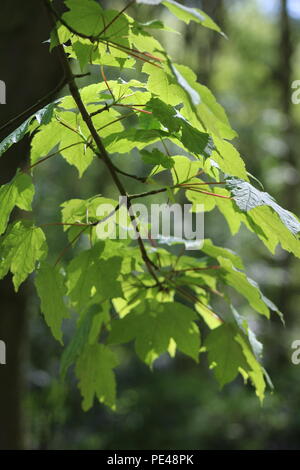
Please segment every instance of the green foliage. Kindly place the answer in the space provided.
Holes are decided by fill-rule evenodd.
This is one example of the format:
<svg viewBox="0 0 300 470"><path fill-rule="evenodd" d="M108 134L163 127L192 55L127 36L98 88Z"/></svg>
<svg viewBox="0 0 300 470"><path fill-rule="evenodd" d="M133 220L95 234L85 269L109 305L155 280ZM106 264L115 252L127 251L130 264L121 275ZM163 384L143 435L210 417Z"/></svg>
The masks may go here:
<svg viewBox="0 0 300 470"><path fill-rule="evenodd" d="M13 275L13 281L16 292L19 288L19 287L34 270L37 262L45 257L47 253L46 238L41 228L36 227L27 221L19 221L10 226L5 235L1 240L1 252L0 277L1 279L8 273L9 269Z"/></svg>
<svg viewBox="0 0 300 470"><path fill-rule="evenodd" d="M249 183L238 179L227 180L227 184L233 195L234 199L238 206L243 211L248 211L257 207L264 206L269 206L277 213L280 218L282 223L286 226L289 231L296 235L300 232L300 223L295 216L277 204L273 198L268 193L259 191Z"/></svg>
<svg viewBox="0 0 300 470"><path fill-rule="evenodd" d="M166 249L140 237L130 209L131 201L142 194L131 195L127 208L116 201L98 194L85 199L70 199L61 204L61 223L56 223L62 235L67 232L69 243L53 265L53 260L43 261L47 254L46 238L41 227L25 220L8 224L14 207L30 212L34 189L31 176L36 166L59 154L82 175L96 158L105 165L122 196L128 193L120 178L131 177L144 186L143 198L157 194L176 202L182 192L193 204L193 211L197 210L197 204L203 204L205 212L219 209L234 235L242 224L257 235L273 254L278 242L286 250L300 257L299 222L296 216L279 206L269 194L260 191L250 184L244 162L230 140L236 137L224 110L207 87L197 82L195 74L187 67L173 63L161 44L149 33L148 29L165 28L162 22L138 23L126 13L103 9L93 0L66 0L67 10L52 32L50 50L58 47L67 68L69 59L76 59L83 70L90 64L101 69L102 81L78 89L74 77L70 83L70 95L56 101L29 118L0 144L0 154L31 132L31 166L26 173L18 171L13 180L0 188L0 278L12 271L15 290L35 270L35 282L45 320L57 340L62 344L64 333L63 322L75 320L74 332L62 356L61 372L64 377L73 363L83 398L83 408L88 411L95 398L115 410L116 404L116 384L114 370L119 364L115 351L122 357L123 344L134 341L137 356L151 368L162 354L175 355L178 351L198 362L200 352L207 352L209 364L221 386L235 379L239 373L254 386L257 396L263 401L266 385L266 377L262 364L261 345L243 317L234 309L232 290L244 299L252 310L269 319L272 311L282 316L275 305L262 293L257 283L248 277L238 255L208 240L193 254L176 251L176 245L184 243L180 238L164 237ZM136 2L155 6L161 3L185 23L193 21L220 32L217 25L201 10L187 7L172 0L141 0ZM131 222L129 230L136 235L135 239L98 240L97 229L116 213L120 217L116 228L119 235L127 222ZM145 163L146 176L133 175L117 168L111 161L111 153L123 154L124 166L138 159ZM143 62L141 80L129 79L124 69L135 67L137 62ZM119 68L119 79L107 80L103 66ZM99 216L96 210L100 204L108 204L113 213Z"/></svg>
<svg viewBox="0 0 300 470"><path fill-rule="evenodd" d="M96 344L92 345L86 345L76 364L76 374L79 378L79 385L83 398L82 408L86 411L93 406L94 396L96 396L100 402L105 404L115 410L116 388L116 384L113 369L118 365L118 361L114 352L111 351L108 347L103 344Z"/></svg>
<svg viewBox="0 0 300 470"><path fill-rule="evenodd" d="M57 104L58 100L46 106L30 117L0 143L0 157L13 145L21 140L27 133L32 132L36 129L37 125L48 124L50 121L54 110Z"/></svg>
<svg viewBox="0 0 300 470"><path fill-rule="evenodd" d="M95 302L100 303L108 298L117 297L122 294L120 289L120 285L117 279L120 272L122 257L112 257L106 260L100 258L103 250L103 243L98 243L92 248L82 252L72 260L67 268L67 280L68 294L74 306L79 313Z"/></svg>
<svg viewBox="0 0 300 470"><path fill-rule="evenodd" d="M0 234L3 234L5 232L10 215L15 206L16 206L25 211L31 211L31 204L33 199L34 193L34 187L31 180L30 176L26 174L18 172L14 179L10 183L3 185L0 189L0 204L1 208L0 221Z"/></svg>
<svg viewBox="0 0 300 470"><path fill-rule="evenodd" d="M178 303L166 303L160 304L154 301L149 303L145 302L141 308L137 308L134 313L127 315L123 319L114 321L112 324L110 335L108 339L108 344L120 344L128 342L135 339L135 348L138 355L146 364L151 365L162 354L168 351L173 355L177 349L198 361L200 346L199 328L193 320L197 319L196 313L192 310Z"/></svg>
<svg viewBox="0 0 300 470"><path fill-rule="evenodd" d="M64 297L66 293L66 289L64 285L64 279L60 272L54 267L44 262L43 261L38 271L35 281L36 288L41 301L41 310L45 316L45 320L51 330L53 335L58 341L62 342L62 320L69 317L69 313L64 302Z"/></svg>

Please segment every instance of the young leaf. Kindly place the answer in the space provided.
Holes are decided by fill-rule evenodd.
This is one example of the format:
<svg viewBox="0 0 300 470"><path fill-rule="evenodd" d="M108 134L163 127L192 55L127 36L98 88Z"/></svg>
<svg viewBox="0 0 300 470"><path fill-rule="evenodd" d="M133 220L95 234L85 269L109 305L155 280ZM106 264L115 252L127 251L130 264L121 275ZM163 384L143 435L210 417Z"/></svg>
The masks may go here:
<svg viewBox="0 0 300 470"><path fill-rule="evenodd" d="M247 374L251 381L256 390L256 394L262 403L263 402L265 390L266 386L265 377L268 377L263 368L253 353L249 343L246 339L241 333L236 336L236 340L242 348L244 356L246 359L248 366Z"/></svg>
<svg viewBox="0 0 300 470"><path fill-rule="evenodd" d="M175 135L179 140L184 146L189 151L198 155L210 156L214 147L212 139L207 133L203 133L193 126L172 106L163 102L159 98L154 98L147 103L147 108L151 110L152 114L164 127L168 129L170 133ZM177 136L179 131L181 131L181 137Z"/></svg>
<svg viewBox="0 0 300 470"><path fill-rule="evenodd" d="M10 269L13 275L13 281L16 292L22 283L35 268L36 262L44 258L47 253L47 248L45 236L41 228L38 228L26 221L27 222L18 222L13 225L3 239L1 245L2 254L3 258L0 262L0 278L4 277Z"/></svg>
<svg viewBox="0 0 300 470"><path fill-rule="evenodd" d="M191 8L181 4L174 0L137 0L137 3L142 3L150 5L157 5L162 3L165 6L176 16L181 20L188 24L192 21L194 21L206 27L214 30L218 32L222 32L219 27L207 14L200 10L196 8Z"/></svg>
<svg viewBox="0 0 300 470"><path fill-rule="evenodd" d="M222 267L221 275L225 283L233 288L246 298L251 306L258 312L265 316L269 319L270 313L268 307L264 301L264 297L261 292L256 283L255 284L249 280L245 273L238 270L233 266L231 260L223 258L219 255L218 260Z"/></svg>
<svg viewBox="0 0 300 470"><path fill-rule="evenodd" d="M63 20L72 28L80 33L84 34L88 36L96 36L102 31L103 27L103 23L102 18L104 11L100 6L100 5L93 0L66 0L65 3L69 10L71 10L63 14Z"/></svg>
<svg viewBox="0 0 300 470"><path fill-rule="evenodd" d="M23 123L14 131L3 140L0 144L0 156L1 156L14 144L18 142L28 133L30 129L30 125L32 121L32 117L30 117Z"/></svg>
<svg viewBox="0 0 300 470"><path fill-rule="evenodd" d="M113 370L119 363L115 355L108 347L101 344L95 344L93 345L87 345L76 363L76 375L79 380L79 388L83 397L82 407L84 411L89 410L93 404L95 396L97 397L100 403L103 403L115 410L116 392L116 382Z"/></svg>
<svg viewBox="0 0 300 470"><path fill-rule="evenodd" d="M87 344L94 344L97 339L97 333L95 336L95 330L94 325L98 326L96 327L98 335L103 322L107 321L109 315L106 309L98 305L93 305L79 321L77 327L73 336L66 349L64 350L61 361L60 370L62 377L64 378L70 366L75 362L77 358L82 352Z"/></svg>
<svg viewBox="0 0 300 470"><path fill-rule="evenodd" d="M230 250L223 247L220 247L213 244L211 240L207 239L206 239L203 244L202 251L208 255L214 258L218 258L220 256L224 258L228 258L236 268L243 270L245 268L241 259L237 254Z"/></svg>
<svg viewBox="0 0 300 470"><path fill-rule="evenodd" d="M219 26L206 14L202 11L196 8L192 8L188 7L179 3L174 0L166 0L162 2L169 10L181 20L188 24L192 21L194 21L200 24L221 33Z"/></svg>
<svg viewBox="0 0 300 470"><path fill-rule="evenodd" d="M160 165L164 168L169 169L173 167L174 166L174 162L172 158L164 154L157 149L153 149L152 152L151 152L147 150L141 150L142 159L146 164L155 165Z"/></svg>
<svg viewBox="0 0 300 470"><path fill-rule="evenodd" d="M257 207L264 206L269 206L277 213L283 223L292 234L297 235L300 231L300 223L293 214L279 206L273 198L267 193L258 190L248 182L235 178L227 179L227 186L230 190L236 203L241 211L247 212Z"/></svg>
<svg viewBox="0 0 300 470"><path fill-rule="evenodd" d="M228 324L224 324L211 331L205 341L204 345L208 352L208 360L221 387L232 381L237 377L240 368L247 370L248 366L241 347L235 339L236 335L236 331Z"/></svg>
<svg viewBox="0 0 300 470"><path fill-rule="evenodd" d="M17 206L22 210L31 211L31 205L34 194L34 187L30 176L26 174L18 172L11 182L0 187L0 236L6 230L7 224L11 213L14 207Z"/></svg>
<svg viewBox="0 0 300 470"><path fill-rule="evenodd" d="M35 285L41 301L41 310L45 318L46 323L50 328L54 337L62 344L62 331L61 329L63 320L69 317L69 313L64 301L64 297L66 294L66 289L64 283L64 278L57 268L53 267L44 261L39 268L35 280Z"/></svg>
<svg viewBox="0 0 300 470"><path fill-rule="evenodd" d="M39 125L48 124L52 118L53 112L57 104L60 100L56 100L55 102L49 104L31 116L24 122L15 130L0 143L0 157L14 144L18 142L28 133L32 131L37 127L36 123L33 123L33 120L36 119Z"/></svg>
<svg viewBox="0 0 300 470"><path fill-rule="evenodd" d="M200 333L198 328L194 321L197 317L194 311L183 305L178 303L169 303L159 304L155 302L146 302L144 306L142 313L130 313L122 319L113 321L111 332L108 340L110 344L116 344L125 343L135 339L135 345L136 351L140 358L147 364L151 366L154 360L169 349L171 340L175 342L176 346L180 351L198 361L198 357L200 348Z"/></svg>
<svg viewBox="0 0 300 470"><path fill-rule="evenodd" d="M76 309L81 312L88 306L94 303L110 298L121 296L122 294L121 288L117 278L120 272L122 259L116 256L106 260L101 259L101 254L104 248L104 243L98 242L94 247L81 253L71 261L67 269L67 281L68 293Z"/></svg>

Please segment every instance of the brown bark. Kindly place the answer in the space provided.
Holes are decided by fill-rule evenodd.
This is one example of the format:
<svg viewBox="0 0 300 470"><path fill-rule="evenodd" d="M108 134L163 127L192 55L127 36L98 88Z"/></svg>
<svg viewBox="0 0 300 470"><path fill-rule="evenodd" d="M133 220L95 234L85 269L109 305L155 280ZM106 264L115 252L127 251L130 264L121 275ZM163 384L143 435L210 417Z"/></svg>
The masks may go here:
<svg viewBox="0 0 300 470"><path fill-rule="evenodd" d="M43 43L50 35L48 19L41 0L1 0L0 53L1 60L0 79L6 82L7 95L6 104L0 106L0 126L35 102L52 89L59 81L61 74L56 61L51 59L48 52L48 45ZM6 342L7 354L7 365L0 365L0 449L24 449L24 428L22 408L22 399L24 395L24 386L23 373L26 360L26 353L27 337L26 286L23 286L18 294L14 293L9 276L0 283L0 339ZM0 159L0 184L9 181L15 173L17 168L25 163L29 148L29 141L25 139L21 143L15 146ZM5 134L0 135L1 140L12 130L22 122L23 118L20 122L16 122L11 129L6 129Z"/></svg>

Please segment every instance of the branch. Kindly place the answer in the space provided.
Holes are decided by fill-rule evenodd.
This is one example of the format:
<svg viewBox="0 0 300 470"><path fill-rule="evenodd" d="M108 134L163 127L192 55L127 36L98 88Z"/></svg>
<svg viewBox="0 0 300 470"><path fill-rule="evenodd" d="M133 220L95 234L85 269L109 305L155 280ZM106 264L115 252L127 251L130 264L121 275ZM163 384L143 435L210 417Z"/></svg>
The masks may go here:
<svg viewBox="0 0 300 470"><path fill-rule="evenodd" d="M160 68L160 66L150 61L149 58L155 61L161 62L160 58L156 57L149 53L145 53L116 43L106 38L102 39L100 37L102 33L108 29L119 17L131 4L135 3L135 0L131 2L105 27L103 31L98 34L97 36L84 34L77 31L66 22L57 12L52 5L48 0L43 1L48 3L47 8L51 15L54 21L54 26L56 20L57 20L70 31L70 32L79 37L90 40L93 43L98 43L100 42L113 48L126 52L131 56L149 63ZM57 37L57 42L59 43L58 35Z"/></svg>
<svg viewBox="0 0 300 470"><path fill-rule="evenodd" d="M118 189L121 196L128 198L127 191L120 180L107 152L89 114L83 102L70 67L69 62L63 47L60 43L57 47L60 60L66 77L67 77L69 86L70 92L80 112L80 113L90 132L98 150L99 154L104 162L115 184ZM127 207L131 222L136 232L138 244L144 261L149 272L157 283L159 281L154 270L155 266L148 256L144 243L142 239L131 207L130 200L127 199ZM49 0L44 0L45 5L50 13L52 20L53 18L53 14L51 4ZM54 33L58 40L57 31L55 28Z"/></svg>
<svg viewBox="0 0 300 470"><path fill-rule="evenodd" d="M93 227L103 223L111 217L121 207L122 203L116 206L113 211L112 211L105 217L99 221L92 223L88 224L74 223L50 223L41 225L40 227L47 226L76 226L83 227L83 228L68 244L63 250L60 254L55 263L55 267L58 264L63 257L66 252L88 227L92 228Z"/></svg>
<svg viewBox="0 0 300 470"><path fill-rule="evenodd" d="M134 179L141 182L141 183L145 183L147 181L148 177L140 177L136 175L128 173L120 169L113 164L114 168L114 170L118 173L130 178Z"/></svg>

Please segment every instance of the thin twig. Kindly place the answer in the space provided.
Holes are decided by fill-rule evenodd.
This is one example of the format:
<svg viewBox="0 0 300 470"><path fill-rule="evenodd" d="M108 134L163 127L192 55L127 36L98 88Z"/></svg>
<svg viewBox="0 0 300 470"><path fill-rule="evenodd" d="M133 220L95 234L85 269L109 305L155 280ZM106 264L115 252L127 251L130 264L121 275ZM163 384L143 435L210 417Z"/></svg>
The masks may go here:
<svg viewBox="0 0 300 470"><path fill-rule="evenodd" d="M104 28L99 34L100 37L116 20L131 6L135 3L135 0L132 0L119 12L118 13Z"/></svg>
<svg viewBox="0 0 300 470"><path fill-rule="evenodd" d="M82 141L80 142L74 143L70 145L60 149L57 151L51 154L40 159L32 165L28 166L22 170L24 173L29 171L38 165L51 158L59 154L63 151L86 142Z"/></svg>
<svg viewBox="0 0 300 470"><path fill-rule="evenodd" d="M185 188L188 190L199 193L211 196L218 197L224 199L230 200L233 198L231 197L222 195L209 192L201 190L194 189L191 187L189 188Z"/></svg>

